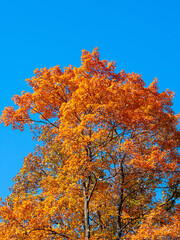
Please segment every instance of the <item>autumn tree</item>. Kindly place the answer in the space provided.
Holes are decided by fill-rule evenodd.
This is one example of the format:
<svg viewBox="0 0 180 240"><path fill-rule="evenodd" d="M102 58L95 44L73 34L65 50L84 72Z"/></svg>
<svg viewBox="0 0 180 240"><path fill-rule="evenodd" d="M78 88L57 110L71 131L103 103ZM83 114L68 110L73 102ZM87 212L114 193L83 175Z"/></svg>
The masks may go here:
<svg viewBox="0 0 180 240"><path fill-rule="evenodd" d="M14 179L15 182L10 195L1 205L0 212L0 239L86 239L118 240L123 239L178 239L180 235L180 205L178 199L180 195L179 186L180 182L179 173L180 162L179 149L180 143L179 116L172 111L172 101L174 94L170 91L159 92L156 78L147 88L140 74L120 72L115 74L115 63L99 59L99 52L96 48L92 53L83 50L81 66L78 68L70 66L63 70L58 66L48 69L35 70L35 76L27 81L32 88L32 92L22 92L22 96L16 95L12 98L18 108L6 107L1 117L1 121L7 126L11 124L14 129L24 130L24 126L28 125L35 135L38 142L36 149L26 157L22 168Z"/></svg>

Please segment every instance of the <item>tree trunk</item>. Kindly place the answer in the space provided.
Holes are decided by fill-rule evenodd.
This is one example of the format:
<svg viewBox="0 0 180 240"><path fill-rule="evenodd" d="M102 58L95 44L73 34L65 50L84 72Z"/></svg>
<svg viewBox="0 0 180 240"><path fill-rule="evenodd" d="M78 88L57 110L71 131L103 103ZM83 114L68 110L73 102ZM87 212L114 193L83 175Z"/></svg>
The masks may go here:
<svg viewBox="0 0 180 240"><path fill-rule="evenodd" d="M85 228L85 240L88 240L90 237L90 231L89 216L89 201L86 197L84 200L84 214Z"/></svg>
<svg viewBox="0 0 180 240"><path fill-rule="evenodd" d="M117 223L116 236L117 236L116 240L120 240L122 236L122 219L121 219L123 208L123 204L124 188L124 173L123 162L125 157L125 155L121 161L120 166L121 182L120 198L119 200L117 212Z"/></svg>
<svg viewBox="0 0 180 240"><path fill-rule="evenodd" d="M121 219L122 207L122 203L120 203L118 207L117 216L117 228L116 233L117 237L116 240L120 240L122 235L122 228Z"/></svg>

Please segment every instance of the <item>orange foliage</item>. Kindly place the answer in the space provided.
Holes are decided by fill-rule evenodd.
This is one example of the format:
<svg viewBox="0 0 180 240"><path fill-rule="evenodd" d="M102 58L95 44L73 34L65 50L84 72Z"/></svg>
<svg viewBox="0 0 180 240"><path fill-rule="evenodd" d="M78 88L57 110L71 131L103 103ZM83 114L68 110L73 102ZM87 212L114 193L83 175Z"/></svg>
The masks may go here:
<svg viewBox="0 0 180 240"><path fill-rule="evenodd" d="M30 129L39 133L37 140L41 142L36 148L34 153L30 153L24 160L23 167L14 180L15 184L12 189L12 193L0 207L0 239L83 239L87 240L104 239L178 239L180 235L180 209L178 201L180 196L179 181L180 162L179 149L180 143L179 116L174 114L172 107L172 101L174 94L169 90L159 93L156 79L147 87L139 74L120 72L115 74L115 62L100 61L98 48L91 53L83 49L82 56L82 65L78 68L70 66L62 71L59 66L48 69L35 70L35 77L27 80L33 91L14 96L13 100L18 108L6 107L1 117L1 121L7 126L12 124L13 128L23 131L25 124L29 125ZM162 197L156 193L158 189L162 189Z"/></svg>

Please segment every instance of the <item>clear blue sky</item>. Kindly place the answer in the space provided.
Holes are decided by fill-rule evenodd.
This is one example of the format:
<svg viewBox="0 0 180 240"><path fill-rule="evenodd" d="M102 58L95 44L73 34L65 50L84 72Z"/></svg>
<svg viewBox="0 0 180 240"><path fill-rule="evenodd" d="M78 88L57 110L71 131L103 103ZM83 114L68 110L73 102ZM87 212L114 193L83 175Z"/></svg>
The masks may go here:
<svg viewBox="0 0 180 240"><path fill-rule="evenodd" d="M180 0L113 0L109 1L103 0L71 0L67 1L55 0L33 0L29 1L19 0L9 0L0 2L0 63L1 69L0 80L1 84L0 93L0 112L7 106L11 105L11 97L15 94L20 94L22 90L28 90L28 86L24 80L33 76L33 70L37 68L59 65L63 67L71 64L78 67L80 63L81 49L92 51L96 46L100 49L101 59L113 60L117 62L117 71L123 69L127 72L135 72L141 74L145 82L149 84L156 76L159 81L160 92L168 88L176 92L176 96L174 100L174 109L176 113L180 112L180 26ZM4 197L8 195L8 188L13 184L12 179L21 168L23 161L23 157L33 150L35 144L31 140L31 136L27 130L23 133L17 130L12 131L12 127L6 128L0 124L0 196Z"/></svg>

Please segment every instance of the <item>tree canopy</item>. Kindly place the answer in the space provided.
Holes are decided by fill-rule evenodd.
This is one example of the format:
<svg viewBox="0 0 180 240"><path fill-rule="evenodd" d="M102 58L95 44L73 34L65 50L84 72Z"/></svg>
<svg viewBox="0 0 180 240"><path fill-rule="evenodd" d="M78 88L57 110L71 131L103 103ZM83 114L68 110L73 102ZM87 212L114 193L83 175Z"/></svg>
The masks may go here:
<svg viewBox="0 0 180 240"><path fill-rule="evenodd" d="M135 73L115 72L115 63L100 59L99 52L97 48L91 53L85 50L82 51L81 66L78 68L70 66L63 70L58 66L48 69L35 70L35 76L26 80L32 88L32 92L24 92L20 95L14 95L13 100L17 107L6 107L2 113L1 120L6 126L12 125L14 129L24 130L24 126L28 125L35 135L37 145L34 151L24 158L23 166L15 178L11 193L4 202L1 202L0 213L0 239L6 240L25 239L35 239L50 240L55 239L64 240L68 239L103 240L179 239L180 235L180 204L178 200L180 196L180 180L179 176L180 166L179 148L180 144L179 116L174 113L172 106L173 92L167 90L160 93L158 88L156 78L147 88L141 76Z"/></svg>

